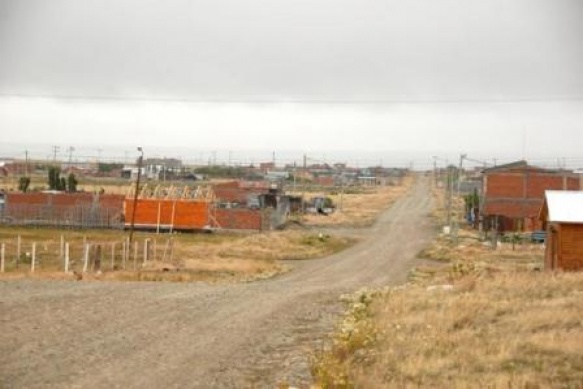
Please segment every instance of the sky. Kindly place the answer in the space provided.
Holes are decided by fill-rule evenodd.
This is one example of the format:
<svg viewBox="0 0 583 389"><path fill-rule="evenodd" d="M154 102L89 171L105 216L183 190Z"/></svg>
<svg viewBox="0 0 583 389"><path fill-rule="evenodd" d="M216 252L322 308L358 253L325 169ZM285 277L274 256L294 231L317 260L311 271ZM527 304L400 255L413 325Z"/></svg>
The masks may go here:
<svg viewBox="0 0 583 389"><path fill-rule="evenodd" d="M140 145L151 154L178 155L219 152L223 155L246 155L253 150L334 155L345 151L376 157L427 158L465 153L481 158L535 158L583 160L583 2L579 0L491 0L478 2L463 0L165 0L0 0L0 154L21 154L24 147L50 154L50 145L58 145L61 151L72 146L87 153L127 152Z"/></svg>

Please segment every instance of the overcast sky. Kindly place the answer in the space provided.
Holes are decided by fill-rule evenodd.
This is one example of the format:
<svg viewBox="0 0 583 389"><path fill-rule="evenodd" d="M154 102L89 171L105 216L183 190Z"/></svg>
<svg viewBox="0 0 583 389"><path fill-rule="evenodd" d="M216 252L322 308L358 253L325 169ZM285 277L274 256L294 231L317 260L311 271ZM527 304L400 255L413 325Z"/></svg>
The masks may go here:
<svg viewBox="0 0 583 389"><path fill-rule="evenodd" d="M579 0L189 0L0 0L0 131L2 143L35 143L67 145L136 145L222 150L264 149L275 150L335 150L497 153L583 157L583 1Z"/></svg>

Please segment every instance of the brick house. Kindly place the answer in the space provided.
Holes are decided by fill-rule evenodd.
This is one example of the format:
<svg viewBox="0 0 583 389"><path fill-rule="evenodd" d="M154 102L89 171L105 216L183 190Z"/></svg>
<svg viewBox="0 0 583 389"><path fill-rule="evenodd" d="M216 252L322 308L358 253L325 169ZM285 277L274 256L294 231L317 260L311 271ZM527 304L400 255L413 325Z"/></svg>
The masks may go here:
<svg viewBox="0 0 583 389"><path fill-rule="evenodd" d="M530 165L525 160L483 170L483 197L482 212L484 225L486 229L496 228L500 231L530 231L542 229L542 223L539 219L539 212L543 203L545 190L581 190L581 183L579 175L575 174L571 171L546 169Z"/></svg>
<svg viewBox="0 0 583 389"><path fill-rule="evenodd" d="M567 270L583 270L583 191L546 191L543 205L540 212L540 219L543 223L546 233L545 269L552 270L558 269Z"/></svg>

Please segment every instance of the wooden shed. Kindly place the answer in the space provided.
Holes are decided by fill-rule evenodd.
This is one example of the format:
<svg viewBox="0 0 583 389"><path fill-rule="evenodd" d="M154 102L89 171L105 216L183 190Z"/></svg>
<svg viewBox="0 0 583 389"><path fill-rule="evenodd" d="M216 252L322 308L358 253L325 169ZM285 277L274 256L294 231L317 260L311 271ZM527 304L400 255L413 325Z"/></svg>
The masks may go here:
<svg viewBox="0 0 583 389"><path fill-rule="evenodd" d="M556 269L569 270L583 270L583 191L546 191L544 201L539 216L547 233L545 259L545 269L552 270Z"/></svg>

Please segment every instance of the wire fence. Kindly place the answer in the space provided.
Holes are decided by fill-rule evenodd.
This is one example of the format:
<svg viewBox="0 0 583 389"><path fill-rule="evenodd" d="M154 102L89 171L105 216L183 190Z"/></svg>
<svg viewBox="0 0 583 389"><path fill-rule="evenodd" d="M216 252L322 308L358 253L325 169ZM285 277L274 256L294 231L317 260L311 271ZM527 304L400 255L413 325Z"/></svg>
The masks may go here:
<svg viewBox="0 0 583 389"><path fill-rule="evenodd" d="M81 273L124 270L134 271L142 269L148 262L157 261L169 263L173 261L174 251L174 242L172 238L167 238L160 242L156 239L149 238L132 242L128 239L103 242L84 239L80 241L67 241L62 234L60 239L46 240L40 240L24 239L19 235L11 238L3 239L0 243L0 272L50 272Z"/></svg>
<svg viewBox="0 0 583 389"><path fill-rule="evenodd" d="M119 208L103 206L96 204L78 204L69 206L38 204L13 204L5 207L0 213L0 224L5 225L30 226L45 226L67 228L72 228L91 229L98 228L119 229L123 228L123 217Z"/></svg>

